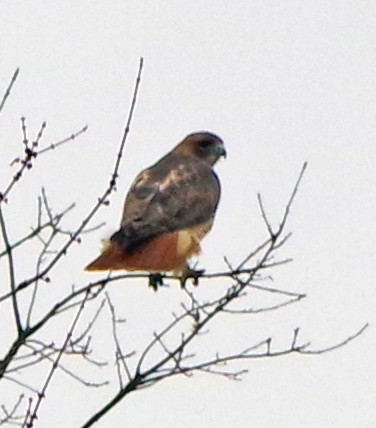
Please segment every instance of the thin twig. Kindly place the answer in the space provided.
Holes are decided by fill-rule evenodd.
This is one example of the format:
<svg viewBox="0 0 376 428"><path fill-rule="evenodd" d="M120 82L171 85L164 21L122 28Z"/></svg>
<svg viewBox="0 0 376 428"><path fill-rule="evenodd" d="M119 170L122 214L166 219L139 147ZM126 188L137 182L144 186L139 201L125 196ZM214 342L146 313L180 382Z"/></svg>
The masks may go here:
<svg viewBox="0 0 376 428"><path fill-rule="evenodd" d="M266 226L270 237L274 237L274 233L270 224L267 218L261 195L260 193L257 193L257 197L259 206L264 223Z"/></svg>
<svg viewBox="0 0 376 428"><path fill-rule="evenodd" d="M64 144L74 140L75 139L79 136L87 131L88 127L87 125L86 125L78 131L72 134L68 137L55 143L50 144L46 147L42 149L36 151L37 155L39 155L45 153L45 152L53 150Z"/></svg>
<svg viewBox="0 0 376 428"><path fill-rule="evenodd" d="M111 180L110 181L109 191L108 193L116 187L116 182L118 177L118 173L120 166L121 159L123 155L125 145L128 134L130 130L130 125L132 120L137 98L143 67L143 58L141 57L139 61L139 67L132 99L130 109L127 120L117 157Z"/></svg>
<svg viewBox="0 0 376 428"><path fill-rule="evenodd" d="M0 103L0 113L1 113L14 85L19 73L20 69L18 67L13 74L13 75L7 88Z"/></svg>
<svg viewBox="0 0 376 428"><path fill-rule="evenodd" d="M332 346L325 348L317 350L304 350L304 354L318 355L332 351L340 348L346 345L358 337L369 327L369 323L367 323L361 327L357 332L338 343Z"/></svg>
<svg viewBox="0 0 376 428"><path fill-rule="evenodd" d="M9 240L5 221L2 208L0 204L0 226L7 254L8 262L8 266L10 281L10 288L12 295L12 303L14 316L15 318L18 335L20 336L22 332L22 327L20 315L16 293L15 292L16 288L15 269L13 257L13 252Z"/></svg>
<svg viewBox="0 0 376 428"><path fill-rule="evenodd" d="M117 369L118 378L119 384L121 390L124 386L122 375L121 364L129 382L131 378L131 374L126 360L127 358L123 352L120 343L117 333L117 324L121 321L117 319L114 306L112 302L108 293L106 292L105 294L107 301L108 306L110 311L112 324L112 332L116 348L115 353L115 361ZM126 320L120 320L123 322Z"/></svg>

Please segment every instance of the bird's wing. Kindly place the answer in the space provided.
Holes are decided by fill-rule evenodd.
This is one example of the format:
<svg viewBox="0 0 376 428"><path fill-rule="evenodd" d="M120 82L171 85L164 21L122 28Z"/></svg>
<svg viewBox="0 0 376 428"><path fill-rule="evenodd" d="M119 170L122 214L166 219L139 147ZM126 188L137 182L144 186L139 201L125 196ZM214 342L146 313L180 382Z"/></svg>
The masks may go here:
<svg viewBox="0 0 376 428"><path fill-rule="evenodd" d="M112 239L118 242L123 249L127 249L150 238L170 232L181 230L213 220L220 196L220 185L217 177L209 165L197 159L185 156L170 154L152 167L141 172L136 178L130 189L125 202L121 224L121 229L113 235Z"/></svg>

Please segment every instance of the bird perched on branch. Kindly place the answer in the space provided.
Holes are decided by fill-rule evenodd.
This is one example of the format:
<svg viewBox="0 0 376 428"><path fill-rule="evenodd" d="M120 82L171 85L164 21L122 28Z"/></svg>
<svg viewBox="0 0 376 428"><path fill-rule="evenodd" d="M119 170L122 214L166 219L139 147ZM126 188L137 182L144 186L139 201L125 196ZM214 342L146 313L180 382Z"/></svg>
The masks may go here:
<svg viewBox="0 0 376 428"><path fill-rule="evenodd" d="M141 172L134 181L126 197L120 229L114 233L105 245L102 254L85 268L88 271L117 270L136 270L154 273L170 271L177 275L186 275L191 272L186 261L192 256L200 253L200 241L211 230L220 196L220 183L212 167L221 156L226 156L223 141L213 133L205 132L197 132L187 136L173 149L155 164Z"/></svg>

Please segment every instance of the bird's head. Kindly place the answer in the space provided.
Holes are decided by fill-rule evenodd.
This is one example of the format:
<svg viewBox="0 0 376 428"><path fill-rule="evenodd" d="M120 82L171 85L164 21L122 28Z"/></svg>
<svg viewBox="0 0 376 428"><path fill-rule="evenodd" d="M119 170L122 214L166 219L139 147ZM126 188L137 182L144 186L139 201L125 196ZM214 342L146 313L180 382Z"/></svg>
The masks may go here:
<svg viewBox="0 0 376 428"><path fill-rule="evenodd" d="M212 133L208 132L197 132L187 135L182 142L176 147L177 151L183 154L192 155L201 159L211 165L214 165L221 156L226 157L226 151L222 139L216 135Z"/></svg>

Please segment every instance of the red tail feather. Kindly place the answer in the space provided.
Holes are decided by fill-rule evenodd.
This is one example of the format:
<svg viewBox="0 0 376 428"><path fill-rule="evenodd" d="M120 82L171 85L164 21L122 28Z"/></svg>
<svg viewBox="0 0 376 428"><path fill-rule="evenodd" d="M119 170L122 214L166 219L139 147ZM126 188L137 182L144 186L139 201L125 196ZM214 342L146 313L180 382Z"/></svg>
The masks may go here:
<svg viewBox="0 0 376 428"><path fill-rule="evenodd" d="M133 251L122 251L118 244L111 241L99 257L86 267L86 271L107 270L137 270L154 272L167 271L180 271L184 268L187 257L195 253L199 253L199 248L194 241L189 240L190 244L185 246L182 252L178 246L179 233L175 232L157 237L145 243L138 246Z"/></svg>

